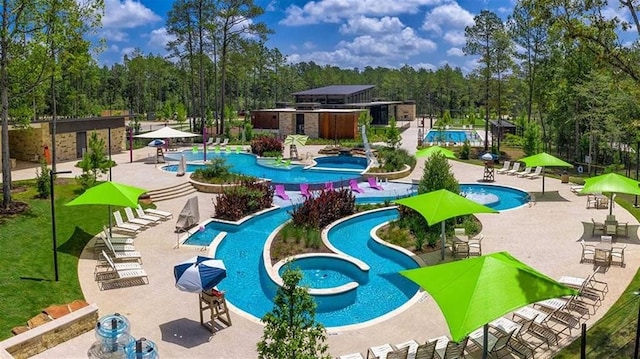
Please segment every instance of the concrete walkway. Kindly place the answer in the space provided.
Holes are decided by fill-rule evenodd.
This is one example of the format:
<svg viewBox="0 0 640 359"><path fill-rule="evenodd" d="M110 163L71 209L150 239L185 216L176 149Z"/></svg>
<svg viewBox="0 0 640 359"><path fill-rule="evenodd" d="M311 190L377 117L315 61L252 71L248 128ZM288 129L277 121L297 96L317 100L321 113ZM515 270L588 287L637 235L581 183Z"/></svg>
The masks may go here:
<svg viewBox="0 0 640 359"><path fill-rule="evenodd" d="M128 317L132 326L132 335L137 338L143 336L157 343L161 358L256 358L256 343L261 339L263 328L257 320L232 308L232 326L218 331L211 339L209 332L199 324L198 296L175 289L172 271L173 264L198 254L205 254L198 249L185 247L175 248L177 237L174 232L175 218L143 232L136 238L135 247L144 257L143 265L149 276L150 285L100 291L92 276L95 263L92 252L85 251L79 260L78 271L86 301L99 305L101 315L118 312ZM591 264L579 264L581 250L578 241L584 235L582 221L604 220L607 210L585 209L585 199L570 192L570 186L554 179L546 178L546 194L541 196L541 179L530 180L497 174L496 184L519 188L534 194L535 203L495 215L477 215L483 226L483 253L507 251L524 262L554 278L566 275L586 277L594 270ZM412 339L422 341L449 333L441 312L431 297L424 293L420 300L394 316L371 324L348 330L329 330L328 341L330 354L335 356L355 352L365 353L368 347L387 343L396 344ZM139 162L128 163L128 154L113 156L119 165L112 172L113 180L150 189L156 189L180 183L187 180ZM640 242L621 238L628 246L625 252L626 268L613 267L597 278L609 283L609 292L602 305L586 324L591 325L605 314L629 283L640 263ZM41 354L35 358L86 358L88 349L95 340L94 333L90 332ZM461 162L449 161L459 182L476 183L481 177L483 168ZM212 195L198 193L200 214L203 219L213 214ZM415 151L418 130L414 123L403 135L403 146L411 152ZM159 203L158 208L177 214L185 203L186 197ZM621 208L615 208L614 212L620 221L638 224L633 217ZM421 177L423 164L421 159L406 183ZM14 179L33 177L35 172L26 170L14 172ZM438 253L423 256L429 265L439 263ZM76 176L79 172L70 163L58 165L58 170L72 169ZM135 151L135 160L147 158L146 149ZM304 152L316 153L319 147L306 146ZM550 351L537 357L551 357ZM572 330L574 337L580 330Z"/></svg>

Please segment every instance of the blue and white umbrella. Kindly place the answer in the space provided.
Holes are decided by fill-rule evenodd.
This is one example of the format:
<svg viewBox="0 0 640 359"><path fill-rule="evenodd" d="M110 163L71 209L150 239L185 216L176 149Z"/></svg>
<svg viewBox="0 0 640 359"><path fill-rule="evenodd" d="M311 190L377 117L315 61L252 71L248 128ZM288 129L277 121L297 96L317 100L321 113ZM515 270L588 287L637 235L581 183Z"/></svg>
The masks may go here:
<svg viewBox="0 0 640 359"><path fill-rule="evenodd" d="M197 292L210 290L218 284L222 279L226 278L226 269L224 263L220 260L202 256L197 256L178 264L174 268L174 276L176 280L176 287L182 291L191 292Z"/></svg>
<svg viewBox="0 0 640 359"><path fill-rule="evenodd" d="M164 140L160 139L155 139L151 141L150 141L147 146L152 147L159 147L164 146L166 142Z"/></svg>

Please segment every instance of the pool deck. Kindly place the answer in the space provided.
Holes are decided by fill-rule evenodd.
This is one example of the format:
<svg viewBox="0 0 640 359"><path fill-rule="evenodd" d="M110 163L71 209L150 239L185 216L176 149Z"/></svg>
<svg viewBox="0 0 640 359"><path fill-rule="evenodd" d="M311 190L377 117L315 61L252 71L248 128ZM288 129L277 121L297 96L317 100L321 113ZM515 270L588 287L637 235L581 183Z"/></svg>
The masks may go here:
<svg viewBox="0 0 640 359"><path fill-rule="evenodd" d="M199 324L198 295L179 291L175 288L172 270L174 264L198 254L208 254L199 248L187 247L174 248L177 238L174 218L142 232L135 240L136 249L143 254L143 267L150 277L147 285L100 291L93 277L95 262L92 251L84 251L79 260L78 268L81 287L87 301L98 305L101 316L117 312L126 316L131 322L131 333L135 338L144 337L155 342L161 358L202 358L214 356L218 358L257 358L256 343L261 340L263 328L258 321L232 308L232 326L219 330L213 336ZM541 179L532 180L497 174L495 184L516 187L532 193L536 201L522 208L506 211L496 215L486 214L477 215L483 226L483 254L506 250L526 263L554 278L566 275L585 277L592 273L593 265L579 263L581 250L578 242L583 236L583 221L594 219L603 221L608 211L585 208L585 198L571 193L569 184L562 184L558 179L546 178L546 194L541 196ZM420 342L431 338L450 334L440 310L429 295L422 293L418 301L391 318L350 329L328 330L329 353L334 356L357 352L366 353L368 347L388 343L395 344L414 339ZM159 170L156 166L142 163L152 149L141 149L134 152L135 162L129 164L129 153L112 156L119 165L113 169L112 180L151 189L156 189L182 183L188 179ZM596 313L586 322L589 326L602 317L628 285L640 263L640 243L635 232L630 238L618 240L628 244L625 254L626 268L614 266L597 277L609 284L609 292ZM87 351L95 340L94 332L89 332L38 355L34 358L87 358ZM482 167L454 161L449 161L459 182L478 182L482 175ZM412 174L398 183L385 184L387 191L400 191L408 189L412 179L420 179L423 169L422 158ZM213 215L212 194L198 193L201 220ZM415 153L418 129L415 122L403 135L403 147ZM158 208L178 214L188 198L180 198L158 203ZM615 207L614 212L620 222L636 223L635 219L620 207ZM14 171L12 179L31 178L36 174L33 169ZM429 265L439 263L439 251L422 256ZM72 163L61 163L56 170L74 170L73 176L80 174ZM365 183L360 183L367 196L380 195ZM306 146L301 152L317 153L319 146ZM553 351L538 353L537 357L550 357ZM297 194L289 192L293 202L300 199ZM572 330L573 336L579 335L579 330ZM567 345L566 337L559 345Z"/></svg>

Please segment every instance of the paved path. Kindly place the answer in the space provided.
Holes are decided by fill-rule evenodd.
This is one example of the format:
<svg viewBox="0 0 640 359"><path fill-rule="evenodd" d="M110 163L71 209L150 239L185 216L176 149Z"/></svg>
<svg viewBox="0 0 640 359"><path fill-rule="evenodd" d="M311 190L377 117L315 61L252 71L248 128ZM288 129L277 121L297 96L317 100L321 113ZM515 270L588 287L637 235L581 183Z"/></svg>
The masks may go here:
<svg viewBox="0 0 640 359"><path fill-rule="evenodd" d="M146 231L136 238L136 247L143 255L145 269L149 275L150 285L103 291L99 291L93 277L94 261L89 253L83 253L78 266L80 281L86 300L98 304L101 315L118 312L127 316L132 324L132 336L147 338L157 343L161 358L202 358L214 356L218 358L256 358L255 344L261 339L262 327L257 321L233 309L232 315L233 325L216 333L210 341L208 332L199 325L197 295L175 290L172 272L173 264L197 254L207 254L196 249L183 247L174 249L177 237L174 233L175 218ZM497 215L477 215L483 226L483 252L508 251L526 263L554 278L564 275L587 276L594 270L590 264L579 264L580 246L577 240L583 236L583 222L593 218L603 220L608 211L585 208L585 199L570 192L568 184L561 184L559 180L546 178L546 195L535 194L541 190L541 179L531 180L499 175L495 184L512 186L534 193L536 202L522 208L506 211ZM349 330L331 330L328 337L329 351L332 355L366 351L367 347L387 343L395 344L411 339L420 341L449 334L443 316L430 296L423 294L420 300L394 316L375 324L365 325ZM152 189L164 187L187 180L138 162L128 163L128 154L114 156L119 165L113 170L113 180ZM609 293L597 313L586 322L591 325L603 315L629 283L640 263L640 242L623 240L629 244L625 254L627 268L614 267L598 277L609 283ZM39 355L35 358L85 358L87 350L95 340L94 333L90 332ZM482 168L461 162L449 161L459 182L477 182L482 175ZM198 194L201 219L212 215L211 195ZM412 127L403 133L403 146L413 152L417 141L417 127ZM182 198L158 203L159 208L178 214L187 199ZM615 208L614 212L621 221L637 222L622 208ZM428 264L437 264L439 252L423 256ZM422 159L408 179L422 177ZM33 172L16 171L14 178L33 177ZM145 149L136 151L135 159L144 159L146 154ZM316 152L318 147L306 146L304 152ZM60 164L59 169L73 168L70 164Z"/></svg>

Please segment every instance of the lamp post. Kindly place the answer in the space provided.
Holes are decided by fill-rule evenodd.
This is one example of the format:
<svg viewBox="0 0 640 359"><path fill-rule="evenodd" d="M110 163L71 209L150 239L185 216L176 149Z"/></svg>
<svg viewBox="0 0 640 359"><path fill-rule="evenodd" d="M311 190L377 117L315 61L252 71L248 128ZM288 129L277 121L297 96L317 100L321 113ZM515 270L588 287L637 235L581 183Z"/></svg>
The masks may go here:
<svg viewBox="0 0 640 359"><path fill-rule="evenodd" d="M57 244L56 229L55 210L54 187L54 180L56 175L61 174L69 174L73 172L69 171L50 171L49 175L50 177L50 185L51 195L50 193L51 201L51 214L52 228L53 250L54 265L55 277L55 281L59 280L58 266L57 259Z"/></svg>

